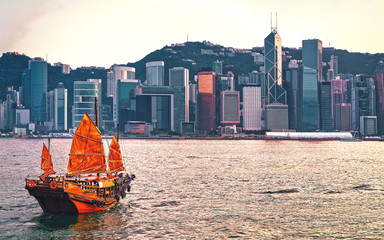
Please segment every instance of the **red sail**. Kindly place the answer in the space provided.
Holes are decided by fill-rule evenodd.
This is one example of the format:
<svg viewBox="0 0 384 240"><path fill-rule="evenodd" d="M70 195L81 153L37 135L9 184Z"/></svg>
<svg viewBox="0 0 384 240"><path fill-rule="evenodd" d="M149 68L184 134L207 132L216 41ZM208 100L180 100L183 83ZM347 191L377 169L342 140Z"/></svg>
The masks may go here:
<svg viewBox="0 0 384 240"><path fill-rule="evenodd" d="M118 172L120 171L124 171L125 169L123 165L122 158L122 157L119 144L114 135L111 144L109 154L109 158L108 163L109 161L109 167L110 173Z"/></svg>
<svg viewBox="0 0 384 240"><path fill-rule="evenodd" d="M101 137L101 134L99 130L87 113L85 113L82 120L79 125L74 134L73 139L68 166L67 169L68 174L77 176L81 174L90 173L97 173L106 172L106 163L103 145Z"/></svg>
<svg viewBox="0 0 384 240"><path fill-rule="evenodd" d="M51 156L45 144L43 142L43 149L41 159L41 169L45 172L40 177L42 180L47 176L51 174L55 174L56 173L53 169L53 164L51 158Z"/></svg>

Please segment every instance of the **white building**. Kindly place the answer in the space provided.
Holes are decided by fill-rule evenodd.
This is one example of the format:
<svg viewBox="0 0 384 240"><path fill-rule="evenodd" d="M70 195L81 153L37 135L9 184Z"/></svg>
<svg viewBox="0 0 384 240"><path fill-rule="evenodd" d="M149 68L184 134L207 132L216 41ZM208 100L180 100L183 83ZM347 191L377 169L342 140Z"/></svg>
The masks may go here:
<svg viewBox="0 0 384 240"><path fill-rule="evenodd" d="M146 77L147 85L152 86L167 86L170 84L165 84L164 79L164 62L162 61L153 61L155 62L150 62L146 63Z"/></svg>
<svg viewBox="0 0 384 240"><path fill-rule="evenodd" d="M29 124L30 120L30 110L28 109L16 109L16 125L25 125Z"/></svg>
<svg viewBox="0 0 384 240"><path fill-rule="evenodd" d="M261 130L261 125L262 127L261 120L261 87L259 86L251 85L247 86L247 85L243 87L243 126L244 130Z"/></svg>
<svg viewBox="0 0 384 240"><path fill-rule="evenodd" d="M73 118L73 128L77 128L77 127L81 121L83 116L86 111L90 117L95 121L96 120L94 107L95 101L95 97L99 98L98 99L98 110L99 122L101 122L100 115L101 117L101 111L99 111L102 102L101 95L102 97L101 90L101 79L89 79L86 81L74 81L74 95Z"/></svg>

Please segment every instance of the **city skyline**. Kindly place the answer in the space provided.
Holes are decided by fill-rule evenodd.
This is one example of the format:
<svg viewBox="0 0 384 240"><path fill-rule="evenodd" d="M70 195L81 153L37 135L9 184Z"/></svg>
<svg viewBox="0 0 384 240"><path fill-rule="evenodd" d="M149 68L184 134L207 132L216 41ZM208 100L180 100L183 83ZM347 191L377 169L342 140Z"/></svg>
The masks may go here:
<svg viewBox="0 0 384 240"><path fill-rule="evenodd" d="M321 39L325 48L329 46L354 52L383 53L378 23L383 22L384 17L380 10L384 9L384 2L377 0L364 3L360 1L326 1L320 2L312 1L303 3L298 0L288 2L275 0L265 3L258 1L196 1L192 4L181 4L174 0L160 1L113 1L106 5L101 1L46 1L42 0L31 2L22 0L18 1L0 0L0 28L2 35L0 42L0 52L17 51L31 56L48 57L48 62L64 62L72 67L89 66L109 67L114 64L124 64L128 62L135 62L143 58L147 53L174 43L190 41L210 41L217 44L239 48L250 48L263 45L263 39L270 32L271 24L270 13L273 13L272 25L276 25L275 13L277 12L277 24L279 35L283 38L282 45L286 47L300 47L302 39Z"/></svg>

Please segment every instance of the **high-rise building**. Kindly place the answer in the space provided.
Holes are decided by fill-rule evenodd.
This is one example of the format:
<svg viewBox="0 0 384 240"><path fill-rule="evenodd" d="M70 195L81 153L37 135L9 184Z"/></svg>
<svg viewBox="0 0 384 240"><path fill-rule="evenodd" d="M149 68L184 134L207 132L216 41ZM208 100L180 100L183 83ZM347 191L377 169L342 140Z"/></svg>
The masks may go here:
<svg viewBox="0 0 384 240"><path fill-rule="evenodd" d="M166 86L170 85L166 83L164 77L164 62L162 61L152 61L154 62L150 62L146 63L146 77L147 85L150 86Z"/></svg>
<svg viewBox="0 0 384 240"><path fill-rule="evenodd" d="M321 115L320 113L321 130L324 131L333 131L332 107L331 87L331 83L329 82L321 82L320 85L320 97L321 101L320 110Z"/></svg>
<svg viewBox="0 0 384 240"><path fill-rule="evenodd" d="M375 71L375 75L376 95L376 102L377 122L377 127L378 133L380 136L384 135L384 65L383 61L380 61L377 66Z"/></svg>
<svg viewBox="0 0 384 240"><path fill-rule="evenodd" d="M256 85L244 85L243 88L243 126L244 130L261 130L262 127L261 122L261 112L262 108L261 103L261 87Z"/></svg>
<svg viewBox="0 0 384 240"><path fill-rule="evenodd" d="M44 124L47 130L53 130L54 128L54 91L52 90L46 93L46 115Z"/></svg>
<svg viewBox="0 0 384 240"><path fill-rule="evenodd" d="M23 75L22 81L23 93L23 105L30 109L31 119L32 122L41 122L45 121L46 113L46 101L47 85L48 77L47 62L40 58L34 58L33 60L29 60L28 68Z"/></svg>
<svg viewBox="0 0 384 240"><path fill-rule="evenodd" d="M118 101L117 97L118 91L122 92L118 89L118 81L123 82L128 82L133 81L134 84L138 81L136 80L135 79L135 68L131 67L114 65L112 68L112 71L107 72L107 97L113 97L113 120L115 124L115 128L116 127L118 122L119 122L119 116ZM125 95L129 95L129 91L122 94ZM120 93L120 97L122 96Z"/></svg>
<svg viewBox="0 0 384 240"><path fill-rule="evenodd" d="M98 123L101 123L102 119L100 118L101 114L100 108L102 100L101 79L89 79L86 81L74 81L74 94L73 119L73 128L77 128L83 117L84 113L88 113L88 114L96 124L95 111L95 96L99 100L97 101L98 105Z"/></svg>
<svg viewBox="0 0 384 240"><path fill-rule="evenodd" d="M320 111L319 98L318 83L322 81L322 42L316 38L312 40L302 40L302 61L303 69L302 98L302 105L303 103L302 112L302 127L303 131L315 131L320 129Z"/></svg>
<svg viewBox="0 0 384 240"><path fill-rule="evenodd" d="M339 74L338 67L338 56L332 55L331 56L330 65L330 69L332 69L334 73L334 76L337 76Z"/></svg>
<svg viewBox="0 0 384 240"><path fill-rule="evenodd" d="M334 71L333 69L328 69L327 72L327 81L329 81L335 78Z"/></svg>
<svg viewBox="0 0 384 240"><path fill-rule="evenodd" d="M265 56L264 60L265 72L268 90L267 100L266 104L275 104L277 103L286 104L286 92L282 86L283 83L282 78L282 42L280 37L277 32L277 28L272 28L271 33L265 38L264 43L264 48Z"/></svg>
<svg viewBox="0 0 384 240"><path fill-rule="evenodd" d="M128 121L132 121L136 120L135 108L136 104L134 103L135 95L135 90L136 88L139 84L139 80L125 79L121 79L123 80L118 79L117 81L116 94L116 124L118 123L122 125L126 123Z"/></svg>
<svg viewBox="0 0 384 240"><path fill-rule="evenodd" d="M303 66L303 72L302 95L302 131L315 131L320 129L320 120L319 97L318 89L317 74L317 70Z"/></svg>
<svg viewBox="0 0 384 240"><path fill-rule="evenodd" d="M351 103L342 103L341 106L341 131L350 131L352 130L351 113Z"/></svg>
<svg viewBox="0 0 384 240"><path fill-rule="evenodd" d="M220 123L224 125L233 125L240 124L240 96L239 91L222 91L221 94L221 110Z"/></svg>
<svg viewBox="0 0 384 240"><path fill-rule="evenodd" d="M317 81L319 82L323 79L322 72L322 41L317 39L312 39L310 40L303 40L302 43L302 63L304 67L315 69L317 73Z"/></svg>
<svg viewBox="0 0 384 240"><path fill-rule="evenodd" d="M64 86L63 83L59 83L58 87L54 89L54 129L59 131L64 130L64 131L68 130L68 126L67 113L68 112L67 107L67 90Z"/></svg>
<svg viewBox="0 0 384 240"><path fill-rule="evenodd" d="M198 128L201 132L205 133L209 133L211 131L216 131L216 80L214 72L199 72L198 75Z"/></svg>
<svg viewBox="0 0 384 240"><path fill-rule="evenodd" d="M299 67L296 60L295 64L289 64L289 67L286 72L286 79L285 84L287 92L287 105L289 106L288 111L289 125L289 129L294 129L298 131L302 129L302 66Z"/></svg>
<svg viewBox="0 0 384 240"><path fill-rule="evenodd" d="M352 124L353 130L359 130L360 124L360 116L376 116L376 92L375 83L374 79L370 76L366 75L357 75L352 81Z"/></svg>
<svg viewBox="0 0 384 240"><path fill-rule="evenodd" d="M181 132L181 122L189 122L189 98L190 100L189 93L189 70L185 68L181 67L176 67L169 70L169 82L171 87L174 91L175 103L175 121L174 119L175 124L175 128L177 132Z"/></svg>
<svg viewBox="0 0 384 240"><path fill-rule="evenodd" d="M222 75L223 73L223 62L221 61L217 60L213 62L212 65L212 71L215 72L216 75Z"/></svg>

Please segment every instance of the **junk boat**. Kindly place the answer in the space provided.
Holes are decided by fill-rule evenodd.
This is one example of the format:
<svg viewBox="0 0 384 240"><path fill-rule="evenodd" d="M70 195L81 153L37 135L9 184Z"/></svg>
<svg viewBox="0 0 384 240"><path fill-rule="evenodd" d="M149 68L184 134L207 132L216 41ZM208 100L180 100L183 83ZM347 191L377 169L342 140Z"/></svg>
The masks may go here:
<svg viewBox="0 0 384 240"><path fill-rule="evenodd" d="M113 136L109 151L108 164L109 168L107 171L107 165L100 131L97 126L97 116L95 124L86 112L74 134L68 162L67 173L62 175L57 174L53 169L51 155L48 149L44 143L41 159L41 167L44 173L38 178L25 178L25 187L31 195L36 198L44 212L55 213L83 213L99 211L113 206L117 204L121 198L124 198L131 188L130 183L136 176L132 174L124 173L125 169L123 165L121 152L117 137Z"/></svg>

